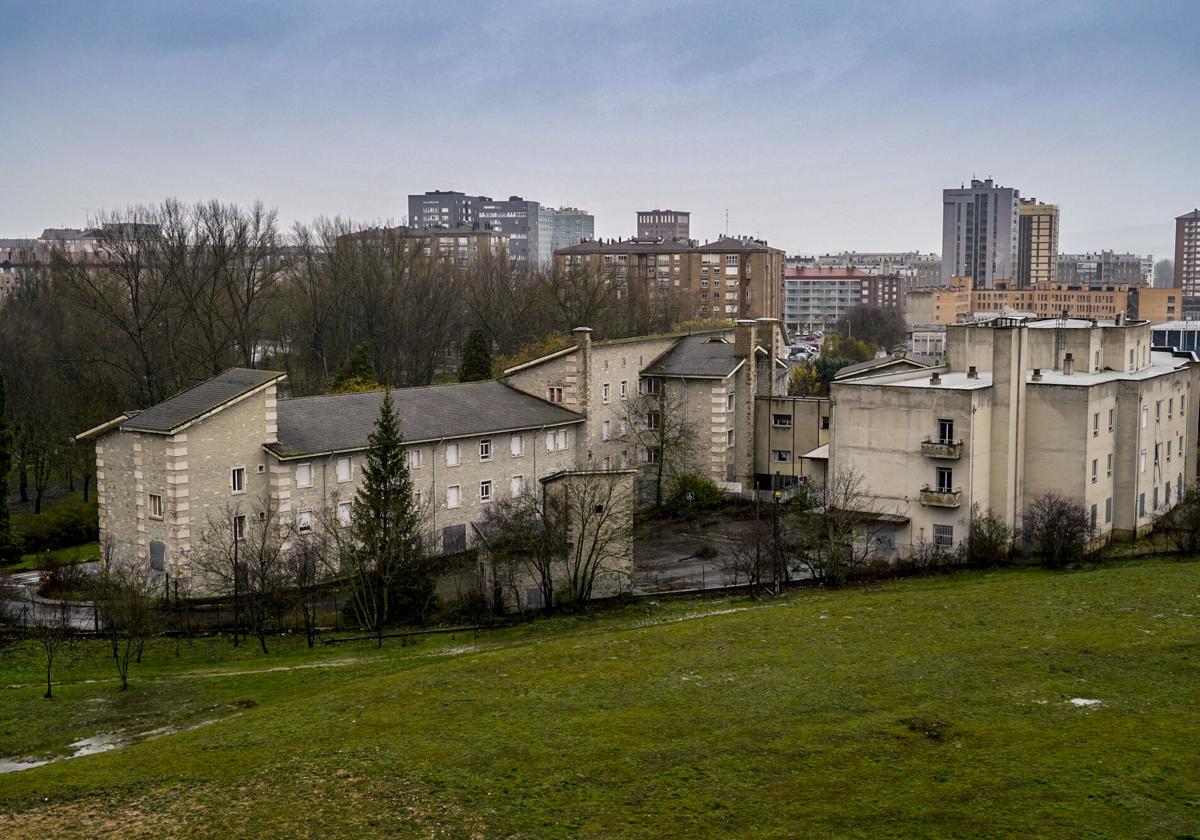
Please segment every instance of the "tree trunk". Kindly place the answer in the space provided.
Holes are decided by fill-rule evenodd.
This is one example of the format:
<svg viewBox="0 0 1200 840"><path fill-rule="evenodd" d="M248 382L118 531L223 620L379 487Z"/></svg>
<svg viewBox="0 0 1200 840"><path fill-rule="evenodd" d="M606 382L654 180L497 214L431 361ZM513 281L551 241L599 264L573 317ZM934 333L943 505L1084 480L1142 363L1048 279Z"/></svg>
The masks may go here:
<svg viewBox="0 0 1200 840"><path fill-rule="evenodd" d="M89 495L91 479L91 474L84 473L82 480L82 490L83 500L86 504L89 500Z"/></svg>
<svg viewBox="0 0 1200 840"><path fill-rule="evenodd" d="M52 682L51 678L52 660L49 656L47 659L46 680L46 692L44 696L45 699L52 699Z"/></svg>
<svg viewBox="0 0 1200 840"><path fill-rule="evenodd" d="M25 503L29 502L28 489L28 475L27 468L23 460L22 460L18 468L18 480L19 498L20 502Z"/></svg>

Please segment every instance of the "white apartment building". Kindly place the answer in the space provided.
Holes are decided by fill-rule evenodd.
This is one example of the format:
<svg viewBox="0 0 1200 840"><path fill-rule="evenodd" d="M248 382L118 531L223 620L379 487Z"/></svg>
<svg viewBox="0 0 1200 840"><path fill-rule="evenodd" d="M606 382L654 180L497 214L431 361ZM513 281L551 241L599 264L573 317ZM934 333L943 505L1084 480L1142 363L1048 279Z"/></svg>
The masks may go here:
<svg viewBox="0 0 1200 840"><path fill-rule="evenodd" d="M904 552L923 542L951 547L967 537L973 505L993 511L1019 529L1026 503L1051 490L1081 503L1089 511L1098 539L1146 533L1157 513L1172 506L1195 476L1197 367L1191 354L1153 350L1148 322L996 319L983 323L946 326L946 365L937 369L835 381L832 386L833 413L829 471L854 470L863 475L872 510L896 522L888 550Z"/></svg>

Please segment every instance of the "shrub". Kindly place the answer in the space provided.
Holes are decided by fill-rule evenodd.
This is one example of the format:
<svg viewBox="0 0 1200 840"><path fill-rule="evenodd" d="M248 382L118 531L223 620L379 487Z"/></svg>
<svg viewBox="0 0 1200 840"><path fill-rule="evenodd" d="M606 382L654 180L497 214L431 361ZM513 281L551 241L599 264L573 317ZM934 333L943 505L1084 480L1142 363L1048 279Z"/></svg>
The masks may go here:
<svg viewBox="0 0 1200 840"><path fill-rule="evenodd" d="M40 514L26 514L13 516L13 525L24 554L65 548L98 540L98 509L95 501L84 502L76 499L62 501Z"/></svg>
<svg viewBox="0 0 1200 840"><path fill-rule="evenodd" d="M1039 557L1043 565L1049 568L1059 568L1086 558L1092 533L1089 513L1081 503L1051 492L1034 499L1026 508L1024 516L1026 538L1031 548Z"/></svg>
<svg viewBox="0 0 1200 840"><path fill-rule="evenodd" d="M686 474L678 478L666 503L668 510L676 515L691 516L703 510L709 510L718 506L724 501L724 492L709 478L693 474Z"/></svg>

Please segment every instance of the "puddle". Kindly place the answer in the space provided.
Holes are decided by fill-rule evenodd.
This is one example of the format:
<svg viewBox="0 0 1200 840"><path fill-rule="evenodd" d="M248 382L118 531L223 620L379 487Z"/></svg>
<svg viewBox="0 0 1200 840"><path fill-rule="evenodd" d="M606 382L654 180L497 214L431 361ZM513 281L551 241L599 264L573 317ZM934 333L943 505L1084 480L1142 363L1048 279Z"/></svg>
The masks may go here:
<svg viewBox="0 0 1200 840"><path fill-rule="evenodd" d="M125 745L119 734L100 734L89 738L85 738L70 744L74 751L68 758L75 758L109 751Z"/></svg>
<svg viewBox="0 0 1200 840"><path fill-rule="evenodd" d="M51 759L39 760L14 760L0 759L0 774L20 771L36 767L50 763Z"/></svg>
<svg viewBox="0 0 1200 840"><path fill-rule="evenodd" d="M1103 702L1097 699L1084 698L1080 698L1071 698L1068 702L1077 707L1092 707L1100 705Z"/></svg>
<svg viewBox="0 0 1200 840"><path fill-rule="evenodd" d="M120 733L104 733L70 743L71 754L47 759L0 759L0 774L22 771L55 762L111 751L144 741L168 735L194 730L229 718L211 718L187 725L178 726L168 725L126 737Z"/></svg>

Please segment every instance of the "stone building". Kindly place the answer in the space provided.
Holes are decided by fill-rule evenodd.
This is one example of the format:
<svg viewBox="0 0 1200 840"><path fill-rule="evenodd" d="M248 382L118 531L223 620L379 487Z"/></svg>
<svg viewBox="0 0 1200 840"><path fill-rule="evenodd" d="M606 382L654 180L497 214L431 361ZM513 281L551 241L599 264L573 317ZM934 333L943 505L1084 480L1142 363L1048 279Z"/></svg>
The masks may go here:
<svg viewBox="0 0 1200 840"><path fill-rule="evenodd" d="M829 470L855 470L863 476L871 509L895 524L882 549L906 552L925 542L952 548L967 536L973 506L991 510L1019 529L1026 503L1051 490L1081 503L1089 513L1098 541L1144 533L1157 513L1172 506L1195 476L1197 367L1192 355L1152 350L1150 324L1118 318L1111 321L994 319L985 323L947 325L946 365L934 369L835 381L832 386L833 417L829 449Z"/></svg>

